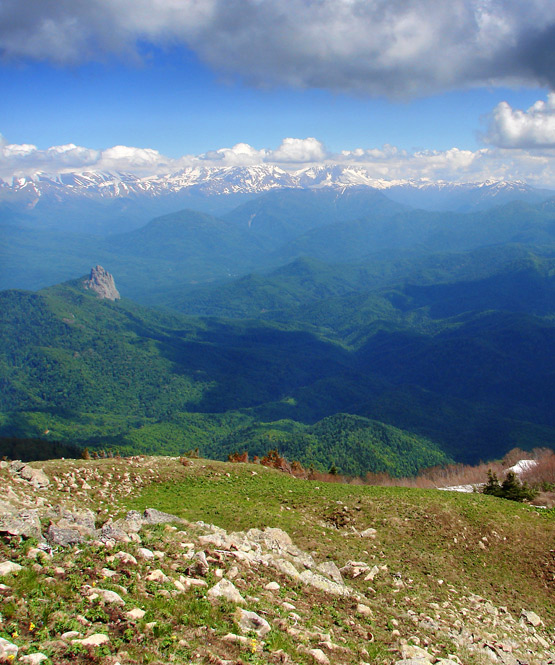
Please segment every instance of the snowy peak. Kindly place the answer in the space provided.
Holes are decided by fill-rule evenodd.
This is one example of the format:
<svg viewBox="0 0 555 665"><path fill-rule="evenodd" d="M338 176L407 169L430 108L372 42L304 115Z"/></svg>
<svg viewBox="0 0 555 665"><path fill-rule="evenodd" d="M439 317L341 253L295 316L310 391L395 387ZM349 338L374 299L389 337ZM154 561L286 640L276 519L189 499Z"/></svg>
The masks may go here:
<svg viewBox="0 0 555 665"><path fill-rule="evenodd" d="M18 200L32 208L40 198L61 202L70 198L105 199L131 198L138 199L196 194L204 197L235 194L253 195L285 188L303 188L307 189L365 187L386 191L389 197L401 203L438 209L464 209L467 198L473 199L470 208L482 205L495 205L519 198L535 203L548 198L553 192L535 189L521 181L488 181L481 183L458 183L419 181L387 181L371 177L363 166L330 164L309 167L295 171L287 171L274 165L263 164L254 166L205 167L200 165L186 168L170 174L139 176L130 173L85 171L52 175L38 172L32 176L15 177L9 181L0 181L0 200Z"/></svg>

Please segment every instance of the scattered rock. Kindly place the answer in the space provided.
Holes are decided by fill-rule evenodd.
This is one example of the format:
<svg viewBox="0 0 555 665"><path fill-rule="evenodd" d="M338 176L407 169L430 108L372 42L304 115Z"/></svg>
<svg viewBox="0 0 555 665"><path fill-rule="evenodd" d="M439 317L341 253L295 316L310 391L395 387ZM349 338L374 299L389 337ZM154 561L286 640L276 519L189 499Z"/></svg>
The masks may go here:
<svg viewBox="0 0 555 665"><path fill-rule="evenodd" d="M353 579L357 577L370 571L370 566L364 562L348 561L347 564L340 569L341 574L349 578Z"/></svg>
<svg viewBox="0 0 555 665"><path fill-rule="evenodd" d="M36 469L26 464L19 472L20 477L29 482L37 489L49 487L50 481L42 469Z"/></svg>
<svg viewBox="0 0 555 665"><path fill-rule="evenodd" d="M121 605L125 605L125 601L121 597L119 594L114 591L100 588L96 588L93 593L90 597L96 596L101 598L105 603Z"/></svg>
<svg viewBox="0 0 555 665"><path fill-rule="evenodd" d="M21 570L22 566L16 563L9 561L4 562L0 563L0 577L11 574L15 574Z"/></svg>
<svg viewBox="0 0 555 665"><path fill-rule="evenodd" d="M146 612L143 610L139 608L133 608L133 609L125 613L125 615L128 619L133 620L139 620L143 618L145 616Z"/></svg>
<svg viewBox="0 0 555 665"><path fill-rule="evenodd" d="M326 654L322 650L318 648L313 648L315 649L310 649L306 652L313 657L315 661L321 665L329 665L330 661Z"/></svg>
<svg viewBox="0 0 555 665"><path fill-rule="evenodd" d="M148 581L151 581L159 583L164 583L170 581L167 575L160 569L156 569L147 575L145 579Z"/></svg>
<svg viewBox="0 0 555 665"><path fill-rule="evenodd" d="M238 624L241 631L245 633L255 632L260 639L270 632L271 628L267 621L254 612L245 610L239 607L238 612Z"/></svg>
<svg viewBox="0 0 555 665"><path fill-rule="evenodd" d="M96 647L110 642L110 639L108 635L100 633L97 633L83 639L75 639L71 642L75 644L80 644L84 646L91 646Z"/></svg>
<svg viewBox="0 0 555 665"><path fill-rule="evenodd" d="M13 658L17 657L18 651L18 647L14 644L3 638L0 638L0 659L8 662Z"/></svg>
<svg viewBox="0 0 555 665"><path fill-rule="evenodd" d="M41 524L38 515L38 511L33 509L17 511L7 503L0 502L0 532L27 537L41 538Z"/></svg>
<svg viewBox="0 0 555 665"><path fill-rule="evenodd" d="M300 579L303 583L334 595L345 596L351 596L351 591L346 585L331 581L321 575L314 573L309 570L307 570L300 574Z"/></svg>
<svg viewBox="0 0 555 665"><path fill-rule="evenodd" d="M246 602L232 582L224 578L207 592L207 596L213 599L222 597L232 602L239 604L246 604Z"/></svg>
<svg viewBox="0 0 555 665"><path fill-rule="evenodd" d="M527 611L523 609L521 612L521 619L530 625L534 627L540 627L543 623L541 619L537 614L532 611Z"/></svg>
<svg viewBox="0 0 555 665"><path fill-rule="evenodd" d="M328 561L319 564L316 568L316 570L331 578L333 580L339 584L344 584L344 582L340 571L336 564L332 561Z"/></svg>
<svg viewBox="0 0 555 665"><path fill-rule="evenodd" d="M48 660L48 656L42 653L39 652L35 653L22 656L18 659L18 662L28 663L32 665L39 665L44 661Z"/></svg>
<svg viewBox="0 0 555 665"><path fill-rule="evenodd" d="M183 520L177 516L160 511L150 508L144 511L143 516L143 523L151 525L163 523L179 522L183 522Z"/></svg>

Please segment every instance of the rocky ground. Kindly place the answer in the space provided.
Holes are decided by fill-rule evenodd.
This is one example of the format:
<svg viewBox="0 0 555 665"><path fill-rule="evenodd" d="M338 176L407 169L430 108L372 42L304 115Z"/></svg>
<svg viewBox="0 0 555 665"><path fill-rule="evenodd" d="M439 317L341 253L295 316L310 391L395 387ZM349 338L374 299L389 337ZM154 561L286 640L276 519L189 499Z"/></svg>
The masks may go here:
<svg viewBox="0 0 555 665"><path fill-rule="evenodd" d="M196 663L311 663L425 665L462 665L500 663L507 665L545 665L555 662L555 627L526 606L517 613L460 585L438 579L429 582L442 591L435 601L422 602L411 578L390 568L387 561L374 554L380 530L370 526L356 533L361 560L344 560L301 549L284 530L269 525L235 532L201 521L189 521L153 508L123 513L128 497L163 479L167 470L178 465L179 460L139 457L123 460L59 461L40 464L0 462L0 595L0 662L137 664Z"/></svg>

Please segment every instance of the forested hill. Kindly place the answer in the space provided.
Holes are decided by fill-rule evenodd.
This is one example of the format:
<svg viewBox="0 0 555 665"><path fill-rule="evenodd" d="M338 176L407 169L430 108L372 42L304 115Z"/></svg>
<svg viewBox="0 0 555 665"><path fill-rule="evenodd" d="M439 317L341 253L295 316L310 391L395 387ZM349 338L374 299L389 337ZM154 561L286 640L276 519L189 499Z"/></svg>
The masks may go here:
<svg viewBox="0 0 555 665"><path fill-rule="evenodd" d="M538 258L531 268L525 260L524 273L511 278L513 267L500 267L495 276L447 285L402 285L365 292L349 292L316 301L309 307L283 309L273 320L200 318L146 308L127 300L106 301L83 289L83 278L38 292L6 291L0 293L1 328L0 367L0 436L42 437L92 447L177 454L199 446L203 453L223 458L234 451L262 454L273 447L307 465L356 474L379 470L401 475L451 459L468 462L499 456L511 448L550 445L554 438L555 424L550 406L553 402L553 329L549 305L553 276L548 258ZM518 311L494 310L496 288L506 289L513 282L522 288L506 306L516 310L515 301L527 304ZM468 294L466 300L457 295L457 288Z"/></svg>

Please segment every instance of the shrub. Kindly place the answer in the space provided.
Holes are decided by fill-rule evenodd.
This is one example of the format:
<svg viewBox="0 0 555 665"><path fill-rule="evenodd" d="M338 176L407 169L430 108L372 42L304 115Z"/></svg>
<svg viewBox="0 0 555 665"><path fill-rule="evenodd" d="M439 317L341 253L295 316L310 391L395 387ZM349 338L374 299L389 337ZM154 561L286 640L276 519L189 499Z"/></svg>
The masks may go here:
<svg viewBox="0 0 555 665"><path fill-rule="evenodd" d="M501 484L500 484L496 474L489 469L488 472L488 480L482 491L485 494L491 495L510 500L521 502L528 500L532 500L537 494L535 490L529 487L526 482L521 483L515 472L509 471Z"/></svg>

